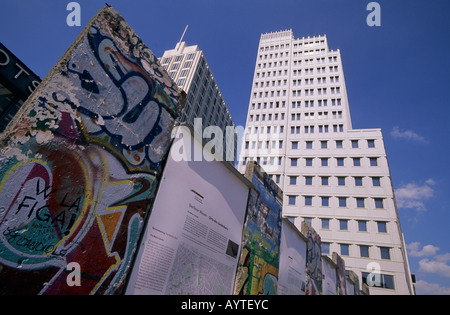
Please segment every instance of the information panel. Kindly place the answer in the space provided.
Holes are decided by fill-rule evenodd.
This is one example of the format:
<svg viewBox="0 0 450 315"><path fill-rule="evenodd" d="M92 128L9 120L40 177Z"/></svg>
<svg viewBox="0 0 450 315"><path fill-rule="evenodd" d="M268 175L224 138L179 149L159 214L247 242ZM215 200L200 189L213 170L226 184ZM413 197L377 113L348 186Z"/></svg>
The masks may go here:
<svg viewBox="0 0 450 315"><path fill-rule="evenodd" d="M279 272L277 295L306 295L306 248L307 244L305 239L294 225L287 218L283 218L282 223L280 249Z"/></svg>
<svg viewBox="0 0 450 315"><path fill-rule="evenodd" d="M180 161L174 152L170 153L147 227L127 289L127 294L191 294L208 295L232 294L238 260L240 253L243 227L250 184L246 179L225 162L217 161L206 156L200 161L190 161L189 155L185 155ZM185 152L197 152L202 149L202 145L191 137L192 141L185 141ZM178 149L180 145L174 145L171 150ZM185 132L183 138L189 140L187 137ZM188 148L190 142L193 148Z"/></svg>

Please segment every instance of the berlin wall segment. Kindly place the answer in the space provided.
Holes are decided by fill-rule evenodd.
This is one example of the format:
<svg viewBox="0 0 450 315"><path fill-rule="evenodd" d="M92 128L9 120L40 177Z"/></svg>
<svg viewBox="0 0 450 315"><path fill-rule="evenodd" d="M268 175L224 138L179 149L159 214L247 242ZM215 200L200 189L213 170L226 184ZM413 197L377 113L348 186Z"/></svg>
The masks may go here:
<svg viewBox="0 0 450 315"><path fill-rule="evenodd" d="M123 289L146 218L149 214L162 166L169 150L173 126L182 108L182 94L167 75L153 54L119 14L110 7L105 7L97 13L27 101L15 119L10 123L0 139L0 283L0 294L119 294ZM67 266L73 263L79 266L80 283L69 281Z"/></svg>

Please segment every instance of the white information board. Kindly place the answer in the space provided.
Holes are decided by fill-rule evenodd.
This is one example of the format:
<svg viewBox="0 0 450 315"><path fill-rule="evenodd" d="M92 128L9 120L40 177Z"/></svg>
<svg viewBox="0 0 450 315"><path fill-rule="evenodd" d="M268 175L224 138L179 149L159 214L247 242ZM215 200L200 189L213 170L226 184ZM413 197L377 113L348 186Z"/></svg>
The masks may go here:
<svg viewBox="0 0 450 315"><path fill-rule="evenodd" d="M287 218L283 218L281 232L280 255L279 267L278 290L278 295L306 295L306 289L306 242L296 227Z"/></svg>
<svg viewBox="0 0 450 315"><path fill-rule="evenodd" d="M336 289L337 281L337 273L335 264L330 260L332 259L328 259L323 256L322 258L323 266L322 264L323 278L322 282L323 288L323 294L326 295L336 295L337 293Z"/></svg>
<svg viewBox="0 0 450 315"><path fill-rule="evenodd" d="M180 160L174 155L170 154L167 162L156 198L127 288L126 294L215 294L232 294L237 265L241 249L242 233L250 184L245 178L223 162L214 160L209 162L205 159L193 161L186 155L187 160ZM191 153L202 148L199 142L191 137Z"/></svg>

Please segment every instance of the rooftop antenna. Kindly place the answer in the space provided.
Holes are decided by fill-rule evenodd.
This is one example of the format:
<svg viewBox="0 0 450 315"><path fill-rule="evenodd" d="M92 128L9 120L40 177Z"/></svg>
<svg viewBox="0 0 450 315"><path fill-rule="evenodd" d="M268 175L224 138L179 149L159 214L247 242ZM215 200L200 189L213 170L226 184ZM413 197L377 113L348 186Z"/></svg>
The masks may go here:
<svg viewBox="0 0 450 315"><path fill-rule="evenodd" d="M177 45L177 50L180 46L182 41L187 30L189 25L187 24L185 29Z"/></svg>

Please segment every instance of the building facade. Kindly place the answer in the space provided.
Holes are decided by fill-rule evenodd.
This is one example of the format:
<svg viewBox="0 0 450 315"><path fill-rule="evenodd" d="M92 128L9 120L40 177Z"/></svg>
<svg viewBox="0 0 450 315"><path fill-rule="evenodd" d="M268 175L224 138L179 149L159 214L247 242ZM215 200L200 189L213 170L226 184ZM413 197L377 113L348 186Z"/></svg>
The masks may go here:
<svg viewBox="0 0 450 315"><path fill-rule="evenodd" d="M283 216L289 218L299 228L302 221L306 221L321 235L323 253L331 256L334 251L343 257L348 268L357 274L363 283L369 284L371 294L413 294L412 286L405 245L400 225L382 133L381 129L352 129L351 121L340 51L329 49L326 36L294 38L292 30L261 34L254 74L244 137L238 167L242 173L248 160L256 160L284 191Z"/></svg>
<svg viewBox="0 0 450 315"><path fill-rule="evenodd" d="M180 122L185 122L194 127L194 124L201 124L203 130L210 126L218 126L222 132L224 158L232 156L233 160L228 162L234 164L237 150L237 141L232 141L233 144L227 146L226 131L227 127L231 127L229 134L235 127L231 115L203 52L197 45L187 46L185 42L178 42L174 49L166 50L163 55L159 60L173 81L182 89L186 92L186 103L185 108L180 117ZM225 155L227 150L232 150L232 154Z"/></svg>

